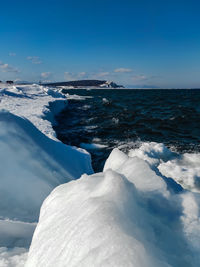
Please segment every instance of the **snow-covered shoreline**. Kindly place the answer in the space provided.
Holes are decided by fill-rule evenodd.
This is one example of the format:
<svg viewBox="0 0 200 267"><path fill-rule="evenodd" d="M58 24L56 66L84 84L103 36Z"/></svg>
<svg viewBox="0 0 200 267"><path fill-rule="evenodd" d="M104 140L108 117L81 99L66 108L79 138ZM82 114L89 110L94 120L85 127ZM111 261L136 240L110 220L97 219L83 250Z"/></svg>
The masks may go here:
<svg viewBox="0 0 200 267"><path fill-rule="evenodd" d="M26 261L26 267L32 267L109 266L153 267L168 266L198 266L200 259L200 220L199 167L199 154L176 155L162 144L154 143L144 143L137 149L132 149L128 155L117 149L113 150L105 164L104 169L101 173L93 174L90 156L84 149L67 146L57 140L51 124L55 122L53 117L67 105L67 99L58 90L36 85L27 86L12 86L0 89L0 162L1 166L0 183L0 267L23 267ZM67 95L68 100L74 98L81 100L83 97ZM27 253L32 238L32 241L27 261ZM182 188L177 182L183 185L186 189ZM40 208L39 223L37 223ZM33 236L36 224L36 230Z"/></svg>
<svg viewBox="0 0 200 267"><path fill-rule="evenodd" d="M55 123L54 116L60 112L61 110L65 108L67 104L67 100L63 94L56 90L54 90L35 84L31 85L13 86L6 87L0 84L0 108L8 111L20 117L23 117L27 119L31 122L43 133L49 137L55 140L56 136L54 131L52 127L52 123Z"/></svg>
<svg viewBox="0 0 200 267"><path fill-rule="evenodd" d="M52 190L55 187L62 183L78 178L84 173L92 173L90 155L85 150L64 145L57 138L52 126L55 123L54 116L67 106L67 100L63 94L56 90L52 90L46 87L35 85L29 85L27 86L12 86L0 88L0 165L1 170L0 183L0 266L19 266L13 263L17 257L19 261L24 258L24 250L27 251L38 219L40 207L43 201ZM23 252L20 257L14 253ZM16 249L20 247L24 249Z"/></svg>
<svg viewBox="0 0 200 267"><path fill-rule="evenodd" d="M47 197L42 206L38 225L34 234L26 267L33 267L54 266L58 267L69 266L93 266L97 267L104 266L113 266L150 267L171 266L175 267L182 266L198 266L200 259L199 255L200 245L200 220L199 215L200 197L199 193L195 193L185 190L165 179L157 170L156 164L159 159L163 159L173 153L161 144L150 143L142 148L143 153L133 149L129 156L117 149L113 150L106 162L103 172L90 175L84 175L79 179L59 186Z"/></svg>

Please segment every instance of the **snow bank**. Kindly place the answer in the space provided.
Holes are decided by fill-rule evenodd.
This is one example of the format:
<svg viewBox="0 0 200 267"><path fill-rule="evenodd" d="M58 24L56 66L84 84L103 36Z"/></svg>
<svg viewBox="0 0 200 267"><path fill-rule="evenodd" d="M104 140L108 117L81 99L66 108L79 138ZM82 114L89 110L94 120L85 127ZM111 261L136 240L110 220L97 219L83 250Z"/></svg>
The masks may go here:
<svg viewBox="0 0 200 267"><path fill-rule="evenodd" d="M129 152L129 156L132 157L136 156L146 161L150 165L153 170L155 170L167 178L172 178L179 184L184 188L190 190L194 192L200 192L200 153L190 153L178 154L171 151L162 144L153 142L142 143L139 149L134 149Z"/></svg>
<svg viewBox="0 0 200 267"><path fill-rule="evenodd" d="M185 266L198 266L200 259L199 253L200 245L200 228L199 209L200 199L199 194L184 191L177 193L170 189L170 183L167 185L163 177L148 161L141 158L148 155L143 148L140 157L136 156L130 157L115 148L105 164L104 172L95 174L90 176L84 175L79 179L57 187L44 202L41 209L39 223L34 234L26 267L74 266L132 266L136 267ZM146 147L152 146L152 158L160 157L166 160L171 156L168 150L157 147L153 153L154 142ZM139 153L138 149L130 154ZM168 156L162 155L167 151Z"/></svg>
<svg viewBox="0 0 200 267"><path fill-rule="evenodd" d="M0 179L0 266L20 267L24 265L34 229L36 228L32 242L26 267L100 266L132 266L136 267L185 266L198 266L200 261L200 219L199 215L200 197L199 193L183 190L182 186L193 191L199 192L199 181L200 173L199 166L200 158L199 154L187 154L179 155L170 151L163 144L151 143L143 143L140 148L132 150L127 155L117 149L113 150L105 165L103 173L92 174L90 156L85 150L66 146L57 140L52 125L55 116L66 104L66 99L59 91L36 85L27 86L12 86L0 89L0 166L1 170ZM36 227L40 206L45 198L40 215L39 223ZM82 100L83 98L73 94L72 99ZM90 144L88 149L94 148L94 144ZM46 198L55 186L54 191ZM174 180L182 185L178 186Z"/></svg>
<svg viewBox="0 0 200 267"><path fill-rule="evenodd" d="M165 145L161 143L149 142L145 142L141 144L141 146L137 149L133 149L129 151L129 156L132 157L136 156L148 162L153 168L153 166L157 166L161 163L160 162L166 161L176 156L176 154L170 151Z"/></svg>
<svg viewBox="0 0 200 267"><path fill-rule="evenodd" d="M111 152L110 156L106 162L104 167L104 171L111 169L123 175L139 189L139 190L144 191L150 191L161 192L164 196L168 196L170 194L167 190L167 186L163 179L154 172L150 167L147 162L137 157L129 157L122 152L116 148Z"/></svg>
<svg viewBox="0 0 200 267"><path fill-rule="evenodd" d="M15 247L22 247L27 249L29 247L39 214L40 207L43 201L52 190L57 186L61 184L80 177L84 173L93 174L90 156L85 150L67 146L57 140L51 124L55 123L54 116L66 106L66 98L57 91L37 85L31 85L27 86L12 86L0 89L0 195L0 266L13 266L16 258L13 253ZM14 249L13 251L7 250L5 247Z"/></svg>
<svg viewBox="0 0 200 267"><path fill-rule="evenodd" d="M66 98L58 91L34 84L33 85L19 86L13 86L2 88L0 88L0 109L4 109L9 111L17 116L24 117L29 120L43 133L52 139L56 140L56 136L54 131L52 127L52 123L55 123L54 119L54 115L61 111L67 104Z"/></svg>
<svg viewBox="0 0 200 267"><path fill-rule="evenodd" d="M176 182L180 184L185 188L195 192L200 192L200 154L192 154L186 153L174 159L161 163L158 167L159 171L164 175L167 177L170 177L177 181Z"/></svg>
<svg viewBox="0 0 200 267"><path fill-rule="evenodd" d="M43 134L27 120L16 116L7 112L0 112L0 145L1 149L0 153L1 171L0 196L0 205L1 215L5 218L15 219L19 220L32 222L37 221L40 207L44 199L51 191L54 188L60 184L80 177L82 173L92 173L90 162L90 157L87 153L65 145L60 142L50 139Z"/></svg>

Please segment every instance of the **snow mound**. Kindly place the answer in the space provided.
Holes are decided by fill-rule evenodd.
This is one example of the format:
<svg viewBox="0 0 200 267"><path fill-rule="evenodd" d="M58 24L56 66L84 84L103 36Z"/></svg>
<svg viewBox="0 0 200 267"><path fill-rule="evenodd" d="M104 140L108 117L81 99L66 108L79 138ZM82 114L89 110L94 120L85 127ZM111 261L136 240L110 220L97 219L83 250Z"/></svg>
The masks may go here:
<svg viewBox="0 0 200 267"><path fill-rule="evenodd" d="M5 87L0 90L0 167L1 171L0 176L0 266L8 266L6 267L18 266L23 267L26 260L27 249L30 245L33 233L35 229L38 218L41 205L43 201L52 190L57 186L70 180L79 178L84 173L93 174L90 156L87 152L82 149L75 148L65 145L58 141L52 126L55 123L54 116L66 106L67 102L65 96L56 90L37 85L29 85L25 86L9 86Z"/></svg>
<svg viewBox="0 0 200 267"><path fill-rule="evenodd" d="M50 88L34 84L30 85L11 86L0 84L0 95L0 195L0 267L23 267L26 260L27 254L27 249L30 245L33 233L35 229L39 214L40 207L43 201L52 190L57 186L70 180L79 178L84 173L93 174L90 156L85 150L67 146L57 140L53 127L55 121L54 116L67 106L67 99L60 91L55 88Z"/></svg>
<svg viewBox="0 0 200 267"><path fill-rule="evenodd" d="M192 154L186 153L174 159L161 163L158 167L159 171L164 175L167 177L169 177L173 178L176 182L180 184L185 188L191 190L195 192L200 192L200 154Z"/></svg>
<svg viewBox="0 0 200 267"><path fill-rule="evenodd" d="M134 158L132 157L137 157L147 162L151 168L151 169L155 171L164 177L171 178L179 184L184 188L190 190L194 192L200 192L200 153L190 153L178 154L173 152L164 145L164 144L152 142L145 142L137 149L133 149L129 151L129 157Z"/></svg>
<svg viewBox="0 0 200 267"><path fill-rule="evenodd" d="M171 152L165 145L161 143L151 142L145 142L141 144L141 145L138 149L134 149L130 150L129 155L131 157L137 156L138 157L146 161L152 166L157 166L162 161L166 161L176 155L174 154L176 153Z"/></svg>
<svg viewBox="0 0 200 267"><path fill-rule="evenodd" d="M108 159L105 164L104 169L104 171L111 169L123 175L131 182L140 190L144 191L158 191L162 193L163 195L167 196L170 194L167 190L167 186L163 179L154 172L150 167L147 162L137 157L129 157L122 152L116 148L111 153Z"/></svg>
<svg viewBox="0 0 200 267"><path fill-rule="evenodd" d="M60 142L50 139L39 131L34 125L27 120L16 116L6 111L0 111L0 156L1 172L0 195L0 205L1 217L6 218L32 222L36 221L38 217L40 207L44 199L51 191L54 188L60 184L80 177L84 173L92 174L92 169L90 163L90 155L86 152L65 145Z"/></svg>
<svg viewBox="0 0 200 267"><path fill-rule="evenodd" d="M79 179L57 187L44 202L41 209L39 223L34 234L27 262L25 267L46 267L83 266L131 266L138 267L183 266L198 266L200 259L199 253L200 245L199 241L200 235L199 207L200 201L199 194L185 192L177 193L167 190L167 186L161 175L156 173L148 162L135 156L131 158L115 148L105 164L104 172L91 175L84 175Z"/></svg>

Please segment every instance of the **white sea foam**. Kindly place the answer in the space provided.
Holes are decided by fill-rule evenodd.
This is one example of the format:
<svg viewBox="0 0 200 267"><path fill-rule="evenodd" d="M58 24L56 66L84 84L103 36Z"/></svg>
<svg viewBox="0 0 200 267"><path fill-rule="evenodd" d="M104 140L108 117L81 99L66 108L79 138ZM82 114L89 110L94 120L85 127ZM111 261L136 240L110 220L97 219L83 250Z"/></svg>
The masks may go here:
<svg viewBox="0 0 200 267"><path fill-rule="evenodd" d="M84 129L85 130L89 132L93 130L94 129L98 128L98 126L96 125L91 125L83 127Z"/></svg>
<svg viewBox="0 0 200 267"><path fill-rule="evenodd" d="M23 267L25 264L27 259L28 251L27 249L19 247L12 248L0 247L0 266L3 267Z"/></svg>
<svg viewBox="0 0 200 267"><path fill-rule="evenodd" d="M107 146L102 144L92 143L91 144L87 143L80 143L80 147L85 149L88 150L93 150L106 148Z"/></svg>
<svg viewBox="0 0 200 267"><path fill-rule="evenodd" d="M77 95L75 94L71 95L68 93L67 92L66 96L68 100L85 100L89 98L94 98L91 96L83 96Z"/></svg>
<svg viewBox="0 0 200 267"><path fill-rule="evenodd" d="M114 124L118 124L119 122L119 118L117 118L113 117L112 120L112 121Z"/></svg>
<svg viewBox="0 0 200 267"><path fill-rule="evenodd" d="M109 104L109 100L106 98L102 98L103 105L104 104Z"/></svg>
<svg viewBox="0 0 200 267"><path fill-rule="evenodd" d="M79 109L86 110L87 110L91 108L91 106L89 105L85 105Z"/></svg>

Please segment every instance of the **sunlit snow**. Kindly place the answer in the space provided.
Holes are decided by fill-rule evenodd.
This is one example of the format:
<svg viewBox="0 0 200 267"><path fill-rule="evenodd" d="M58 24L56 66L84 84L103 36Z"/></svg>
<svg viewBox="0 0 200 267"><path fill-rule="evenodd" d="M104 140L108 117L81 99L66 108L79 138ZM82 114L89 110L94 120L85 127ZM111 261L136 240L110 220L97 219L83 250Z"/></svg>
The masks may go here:
<svg viewBox="0 0 200 267"><path fill-rule="evenodd" d="M91 165L90 154L83 149L67 146L58 141L51 125L55 123L54 116L67 105L67 99L58 89L45 87L37 85L15 86L5 86L1 85L0 92L0 243L0 267L33 267L116 266L153 267L170 266L177 267L199 266L200 258L200 219L199 212L200 200L199 189L200 172L199 168L200 154L186 154L180 155L171 151L162 144L149 142L141 144L139 148L131 150L126 154L116 148L111 153L105 164L103 172L94 174ZM103 149L94 137L94 143L80 145L86 149ZM75 95L67 95L68 99L82 100L82 97Z"/></svg>

